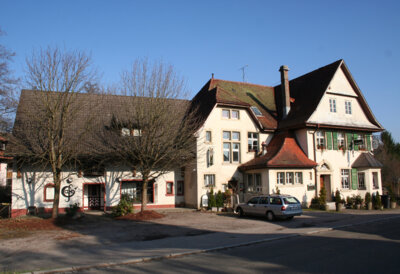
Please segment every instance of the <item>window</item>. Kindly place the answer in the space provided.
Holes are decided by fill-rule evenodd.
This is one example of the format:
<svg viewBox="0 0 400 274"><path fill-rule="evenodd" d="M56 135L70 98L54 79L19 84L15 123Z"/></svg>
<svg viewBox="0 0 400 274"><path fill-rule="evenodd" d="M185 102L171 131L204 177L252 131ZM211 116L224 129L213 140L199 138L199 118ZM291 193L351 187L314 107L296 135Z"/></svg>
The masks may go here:
<svg viewBox="0 0 400 274"><path fill-rule="evenodd" d="M345 113L348 114L352 114L352 110L351 103L350 101L345 101Z"/></svg>
<svg viewBox="0 0 400 274"><path fill-rule="evenodd" d="M231 113L231 118L234 119L239 119L239 111L237 110L232 110Z"/></svg>
<svg viewBox="0 0 400 274"><path fill-rule="evenodd" d="M142 181L125 181L121 182L121 195L123 194L127 194L132 199L133 203L140 203L142 199ZM153 189L154 185L153 181L149 182L148 181L147 196L147 200L152 203L154 202L153 195Z"/></svg>
<svg viewBox="0 0 400 274"><path fill-rule="evenodd" d="M1 142L0 145L0 149L4 151L6 148L6 144L3 142Z"/></svg>
<svg viewBox="0 0 400 274"><path fill-rule="evenodd" d="M295 184L301 184L303 183L303 179L302 172L295 172Z"/></svg>
<svg viewBox="0 0 400 274"><path fill-rule="evenodd" d="M53 184L47 184L44 188L44 202L53 202L54 198L55 190L55 185Z"/></svg>
<svg viewBox="0 0 400 274"><path fill-rule="evenodd" d="M170 195L169 196L174 194L173 189L173 182L166 182L166 195Z"/></svg>
<svg viewBox="0 0 400 274"><path fill-rule="evenodd" d="M132 136L139 137L137 136L142 136L142 133L140 129L133 129L132 132Z"/></svg>
<svg viewBox="0 0 400 274"><path fill-rule="evenodd" d="M372 173L373 177L372 175L373 181L373 189L379 189L378 174L377 172L374 172Z"/></svg>
<svg viewBox="0 0 400 274"><path fill-rule="evenodd" d="M358 173L358 189L366 189L365 184L365 174L363 173Z"/></svg>
<svg viewBox="0 0 400 274"><path fill-rule="evenodd" d="M184 195L184 182L182 181L177 181L177 195L181 196Z"/></svg>
<svg viewBox="0 0 400 274"><path fill-rule="evenodd" d="M222 111L222 117L228 119L230 119L230 110L224 109Z"/></svg>
<svg viewBox="0 0 400 274"><path fill-rule="evenodd" d="M230 155L230 143L223 143L223 160L224 162L228 162L228 164L231 160Z"/></svg>
<svg viewBox="0 0 400 274"><path fill-rule="evenodd" d="M256 116L263 116L259 109L255 106L251 106L251 109Z"/></svg>
<svg viewBox="0 0 400 274"><path fill-rule="evenodd" d="M285 177L285 173L283 172L278 172L277 175L277 184L280 185L284 185Z"/></svg>
<svg viewBox="0 0 400 274"><path fill-rule="evenodd" d="M354 141L356 146L357 145L358 146L358 150L366 150L365 135L360 134L359 133Z"/></svg>
<svg viewBox="0 0 400 274"><path fill-rule="evenodd" d="M245 178L247 185L247 191L250 192L262 192L262 188L261 175L260 173L253 173L255 174L250 173L248 174L246 174Z"/></svg>
<svg viewBox="0 0 400 274"><path fill-rule="evenodd" d="M350 185L350 171L347 169L342 169L341 172L341 184L343 189L349 189Z"/></svg>
<svg viewBox="0 0 400 274"><path fill-rule="evenodd" d="M285 182L287 185L292 184L294 183L293 178L293 172L286 172L286 182Z"/></svg>
<svg viewBox="0 0 400 274"><path fill-rule="evenodd" d="M207 167L209 167L213 165L213 157L214 151L213 153L213 148L209 148L207 151Z"/></svg>
<svg viewBox="0 0 400 274"><path fill-rule="evenodd" d="M250 204L258 204L259 197L255 197L251 198L248 202Z"/></svg>
<svg viewBox="0 0 400 274"><path fill-rule="evenodd" d="M338 132L337 134L338 148L344 150L345 146L345 142L344 133Z"/></svg>
<svg viewBox="0 0 400 274"><path fill-rule="evenodd" d="M282 205L282 201L281 198L277 197L270 197L269 199L269 203L275 205Z"/></svg>
<svg viewBox="0 0 400 274"><path fill-rule="evenodd" d="M204 185L208 187L209 186L215 186L215 175L213 174L205 174L204 177Z"/></svg>
<svg viewBox="0 0 400 274"><path fill-rule="evenodd" d="M330 108L330 112L335 113L336 113L336 99L330 98L329 101Z"/></svg>
<svg viewBox="0 0 400 274"><path fill-rule="evenodd" d="M132 129L132 130L128 128L122 128L121 131L121 135L124 136L133 136L137 137L142 135L142 133L140 129Z"/></svg>
<svg viewBox="0 0 400 274"><path fill-rule="evenodd" d="M236 162L236 163L240 162L240 143L238 142L230 142L232 141L240 141L240 132L238 132L232 131L234 132L227 131L223 131L223 141L224 139L223 148L223 162L229 163L232 162Z"/></svg>
<svg viewBox="0 0 400 274"><path fill-rule="evenodd" d="M248 150L249 152L253 151L257 152L258 150L258 133L254 133L250 132L248 134Z"/></svg>
<svg viewBox="0 0 400 274"><path fill-rule="evenodd" d="M319 149L324 149L325 147L325 139L324 132L320 131L317 131L316 135L317 147Z"/></svg>
<svg viewBox="0 0 400 274"><path fill-rule="evenodd" d="M211 143L212 141L212 136L211 131L206 131L206 142L207 142Z"/></svg>

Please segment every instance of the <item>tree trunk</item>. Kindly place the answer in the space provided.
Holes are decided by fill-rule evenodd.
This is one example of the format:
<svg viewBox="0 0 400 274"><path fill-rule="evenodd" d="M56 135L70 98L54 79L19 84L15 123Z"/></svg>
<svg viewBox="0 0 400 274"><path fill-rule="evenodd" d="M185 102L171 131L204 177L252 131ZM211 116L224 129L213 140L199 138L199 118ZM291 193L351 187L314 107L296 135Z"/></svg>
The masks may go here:
<svg viewBox="0 0 400 274"><path fill-rule="evenodd" d="M52 218L56 218L58 217L59 209L60 189L61 183L61 173L60 171L56 171L53 177L55 186L54 189L54 196L52 212Z"/></svg>
<svg viewBox="0 0 400 274"><path fill-rule="evenodd" d="M143 176L142 194L142 195L141 212L143 213L146 207L147 203L147 190L148 180L147 176Z"/></svg>

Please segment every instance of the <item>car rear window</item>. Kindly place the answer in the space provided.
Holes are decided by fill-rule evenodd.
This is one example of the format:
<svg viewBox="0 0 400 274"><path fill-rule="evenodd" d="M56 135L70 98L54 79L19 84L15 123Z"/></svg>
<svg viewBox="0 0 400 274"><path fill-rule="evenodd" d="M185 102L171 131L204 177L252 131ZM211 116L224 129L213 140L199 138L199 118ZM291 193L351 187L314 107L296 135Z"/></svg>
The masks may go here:
<svg viewBox="0 0 400 274"><path fill-rule="evenodd" d="M292 197L287 197L283 198L285 204L296 204L301 203L296 199L298 198Z"/></svg>

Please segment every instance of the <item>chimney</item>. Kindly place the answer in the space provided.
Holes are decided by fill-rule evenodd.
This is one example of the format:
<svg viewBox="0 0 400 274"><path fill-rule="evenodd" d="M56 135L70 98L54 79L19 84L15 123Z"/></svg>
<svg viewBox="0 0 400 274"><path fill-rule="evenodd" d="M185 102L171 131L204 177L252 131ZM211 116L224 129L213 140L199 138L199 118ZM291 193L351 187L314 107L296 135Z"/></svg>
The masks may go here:
<svg viewBox="0 0 400 274"><path fill-rule="evenodd" d="M281 105L282 111L281 115L282 119L286 117L290 110L290 93L289 86L288 73L289 69L287 66L283 65L284 66L281 66L279 70L281 73Z"/></svg>

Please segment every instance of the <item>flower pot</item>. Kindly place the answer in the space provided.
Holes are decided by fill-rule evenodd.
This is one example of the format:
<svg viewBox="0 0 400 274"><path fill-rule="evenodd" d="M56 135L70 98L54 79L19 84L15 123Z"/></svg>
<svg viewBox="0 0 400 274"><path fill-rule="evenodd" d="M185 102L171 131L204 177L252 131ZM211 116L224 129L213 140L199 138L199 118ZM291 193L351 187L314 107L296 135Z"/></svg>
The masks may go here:
<svg viewBox="0 0 400 274"><path fill-rule="evenodd" d="M360 209L361 208L361 204L357 204L356 207L356 209Z"/></svg>
<svg viewBox="0 0 400 274"><path fill-rule="evenodd" d="M368 202L367 204L366 202L366 206L367 210L372 210L372 202Z"/></svg>
<svg viewBox="0 0 400 274"><path fill-rule="evenodd" d="M395 209L397 205L397 203L395 202L391 202L390 204L390 208L393 209Z"/></svg>
<svg viewBox="0 0 400 274"><path fill-rule="evenodd" d="M343 204L342 203L338 203L334 205L336 205L336 211L341 211L343 208Z"/></svg>

